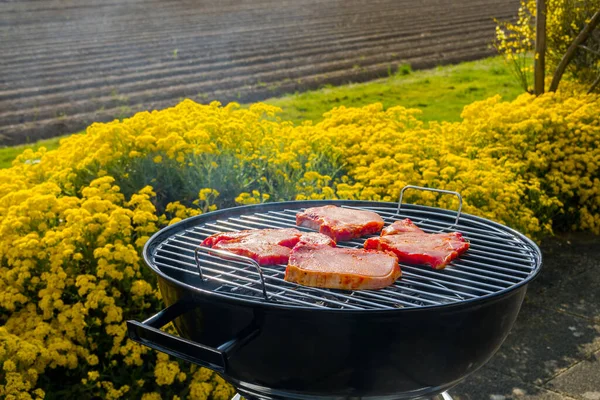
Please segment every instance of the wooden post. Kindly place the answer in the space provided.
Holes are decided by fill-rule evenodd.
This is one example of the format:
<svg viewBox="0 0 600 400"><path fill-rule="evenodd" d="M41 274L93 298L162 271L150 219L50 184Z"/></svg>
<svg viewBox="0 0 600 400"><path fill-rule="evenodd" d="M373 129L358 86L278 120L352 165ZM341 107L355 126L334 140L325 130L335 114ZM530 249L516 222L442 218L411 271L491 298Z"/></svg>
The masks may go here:
<svg viewBox="0 0 600 400"><path fill-rule="evenodd" d="M544 93L545 67L546 37L546 5L545 0L536 0L536 34L535 49L534 72L534 94L538 96Z"/></svg>

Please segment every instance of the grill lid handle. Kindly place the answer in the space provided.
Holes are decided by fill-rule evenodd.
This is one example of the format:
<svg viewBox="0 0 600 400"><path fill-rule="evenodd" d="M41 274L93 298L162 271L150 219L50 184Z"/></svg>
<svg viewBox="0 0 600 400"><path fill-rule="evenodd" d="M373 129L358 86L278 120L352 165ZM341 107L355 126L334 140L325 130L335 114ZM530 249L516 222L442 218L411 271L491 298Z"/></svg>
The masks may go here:
<svg viewBox="0 0 600 400"><path fill-rule="evenodd" d="M265 300L269 301L271 300L267 294L266 285L263 273L261 268L259 264L253 259L249 257L238 255L228 251L221 250L217 250L203 246L199 246L195 248L194 254L196 265L198 269L199 275L202 281L205 281L209 278L205 278L202 270L200 257L199 254L200 251L204 253L212 254L213 253L218 255L224 258L231 259L244 262L249 264L253 266L257 271L259 275L261 283L263 296Z"/></svg>
<svg viewBox="0 0 600 400"><path fill-rule="evenodd" d="M459 203L456 218L454 224L450 227L457 225L459 221L462 209L462 196L458 192L440 189L430 188L410 185L406 185L401 189L400 194L398 206L397 213L399 213L401 209L404 192L408 189L414 189L418 190L429 191L446 194L454 195L458 197Z"/></svg>

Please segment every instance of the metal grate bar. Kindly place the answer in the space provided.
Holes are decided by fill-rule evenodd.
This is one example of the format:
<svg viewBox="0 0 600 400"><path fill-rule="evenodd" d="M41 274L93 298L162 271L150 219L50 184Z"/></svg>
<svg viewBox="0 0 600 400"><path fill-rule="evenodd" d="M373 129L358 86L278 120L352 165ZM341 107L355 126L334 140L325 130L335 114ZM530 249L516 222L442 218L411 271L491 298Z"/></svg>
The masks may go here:
<svg viewBox="0 0 600 400"><path fill-rule="evenodd" d="M386 288L379 290L379 293L386 293L392 296L398 294L397 290L406 290L417 293L420 296L412 296L416 300L422 300L424 297L418 297L423 295L430 296L433 294L432 293L418 290L413 287L409 286L405 284L399 285L397 284ZM445 300L449 300L453 301L456 300L456 296L452 297L448 296L445 296L437 294L436 297Z"/></svg>
<svg viewBox="0 0 600 400"><path fill-rule="evenodd" d="M254 291L258 294L262 295L262 291L258 289L246 285L242 285L236 282L224 279L220 279L219 277L212 277L213 280L221 282L225 284L243 288L249 290ZM167 264L155 260L156 265L160 266L160 267L172 269L191 274L198 276L196 272L185 268L181 268ZM327 308L327 307L316 304L309 302L305 302L294 299L295 302L300 305L307 305L311 306L315 305L321 308ZM288 296L281 296L276 293L271 296L278 297L283 299L288 300ZM191 263L181 263L189 266L195 268L195 265ZM233 274L225 273L225 275L231 276L237 278L239 277ZM248 279L248 283L254 283L252 280Z"/></svg>
<svg viewBox="0 0 600 400"><path fill-rule="evenodd" d="M491 264L486 263L488 262L478 262L479 265L484 266L488 266L495 269L506 271L519 273L523 274L528 275L528 272L522 271L516 271L513 269L506 267L523 268L525 265L509 261L503 260L501 264L505 267L501 267ZM484 254L472 254L462 258L467 259L475 258L479 260L483 260L491 262L499 262L496 258L489 257ZM475 246L476 251L478 246Z"/></svg>
<svg viewBox="0 0 600 400"><path fill-rule="evenodd" d="M509 262L503 262L503 265L511 265L517 268L522 268L527 269L527 272L502 267L477 260L483 260L498 261L491 258L483 256L483 254L490 254L482 251L474 252L473 251L480 247L476 244L471 243L471 246L468 252L461 257L464 262L468 262L479 266L478 272L479 270L483 273L489 272L491 274L499 276L503 276L507 278L521 280L511 275L513 274L517 274L525 277L530 274L531 270L525 266L520 264ZM348 247L362 247L362 242L354 240L348 242L354 245ZM452 265L458 265L456 260L449 264ZM502 274L502 271L511 273L510 275ZM495 271L501 271L499 272L493 272Z"/></svg>
<svg viewBox="0 0 600 400"><path fill-rule="evenodd" d="M227 221L219 221L219 224L207 224L208 226L215 227L217 232L222 232L223 230L234 231L247 229L251 229L259 227L264 228L281 228L267 223L259 224L255 223L249 224L244 224L248 222L235 218L231 218ZM475 285L479 285L496 289L503 289L504 287L493 285L487 283L474 281L469 279L456 277L455 279L458 279L464 282L470 283ZM510 285L514 283L490 277L482 277L486 280L498 283L502 283L506 285ZM469 273L465 271L456 270L453 272L469 277L481 277L481 275ZM362 243L353 240L353 242L362 247ZM339 247L355 247L353 246L346 246L343 244L339 244ZM445 269L450 272L452 263ZM403 264L402 268L404 271L405 267ZM236 223L229 222L233 220ZM284 226L288 228L292 226Z"/></svg>
<svg viewBox="0 0 600 400"><path fill-rule="evenodd" d="M435 285L429 284L408 278L403 271L403 276L401 282L396 283L396 285L401 285L408 284L414 289L415 286L425 287L430 289L446 291L452 294L468 297L476 298L478 296L471 293L464 292L457 290L448 288L442 285ZM428 293L427 291L423 293Z"/></svg>
<svg viewBox="0 0 600 400"><path fill-rule="evenodd" d="M523 261L522 259L515 257L511 255L507 255L499 252L496 252L494 260L498 261L501 260L506 260L515 261L510 265L520 268L524 268L531 269L530 265L524 265L518 264L519 261ZM478 248L469 248L470 253L479 255L481 258L488 259L492 260L492 258L486 256L490 253L481 250Z"/></svg>
<svg viewBox="0 0 600 400"><path fill-rule="evenodd" d="M394 292L388 291L388 293L393 293L393 295L408 299L417 301L427 303L431 305L437 305L441 304L441 302L428 299L424 297L419 297L411 295L407 293L398 292ZM388 296L384 296L379 294L384 292L384 289L381 289L376 292L374 291L365 290L357 291L357 295L362 296L368 296L374 298L378 298L385 301L390 301L392 297ZM394 302L400 302L401 300L394 298ZM404 303L406 304L413 305L413 303Z"/></svg>
<svg viewBox="0 0 600 400"><path fill-rule="evenodd" d="M453 280L457 280L466 283L471 284L470 288L480 286L498 290L501 290L505 288L504 286L498 286L482 282L479 282L464 278L458 277L454 275L450 275L438 274L439 271L424 269L426 268L420 268L403 264L402 263L401 268L403 271L406 270L422 275L443 277L447 279ZM449 266L442 271L450 271L453 266ZM453 273L458 271L452 270Z"/></svg>
<svg viewBox="0 0 600 400"><path fill-rule="evenodd" d="M462 285L463 288L470 289L472 290L477 288L477 286L482 286L497 289L503 289L504 287L497 286L482 282L479 282L467 279L466 278L454 277L453 279L458 280L464 283L468 283L472 285ZM439 277L443 279L438 279L438 282L448 284L447 278L441 276ZM402 270L405 271L409 268L413 268L406 265L402 265ZM474 274L469 274L465 273L467 275L474 276L478 276ZM447 266L447 270L451 269ZM507 282L509 285L513 283ZM427 270L426 273L430 273ZM365 290L360 292L366 292ZM343 245L339 247L344 247ZM499 281L498 279L494 281Z"/></svg>
<svg viewBox="0 0 600 400"><path fill-rule="evenodd" d="M421 291L417 289L410 289L422 295L428 295L436 298L443 299L448 299L447 296L440 295L433 293L429 293ZM379 299L382 297L373 295L371 291L362 291L359 293L363 293L367 296L371 296ZM414 296L409 296L402 293L395 293L395 295L402 297L406 297L410 299L415 299ZM176 239L171 239L173 241L179 242L186 245L195 246L193 243L182 242L182 241ZM429 300L425 300L425 302L429 302L431 304L440 304L437 302ZM263 271L273 271L266 267L262 267ZM394 303L398 303L399 299L394 299ZM187 249L187 251L192 252L192 249ZM283 275L283 271L277 271L279 272ZM451 290L445 289L449 291ZM406 303L409 304L411 303Z"/></svg>
<svg viewBox="0 0 600 400"><path fill-rule="evenodd" d="M268 215L266 214L257 213L252 216L243 216L242 219L236 219L236 221L243 222L248 222L246 219L252 220L254 226L264 226L267 221L272 222L277 221L278 225L267 224L270 228L294 227L301 229L307 230L307 229L295 226L295 211L289 211L294 213L293 216L279 212L270 212ZM473 244L477 244L480 248L484 250L498 252L497 243L472 237L470 234L470 228L459 226L455 227L462 232L465 237ZM421 221L417 223L419 226L426 225L425 232L430 233L439 230L439 226L426 223ZM511 254L514 254L514 247L508 246L506 247L512 250L503 252L507 255L509 255L514 259ZM274 218L273 215L284 216L284 215L288 218ZM410 218L409 216L398 218L393 220L400 220L406 218ZM354 241L350 241L362 246L362 242ZM530 269L532 268L526 265L522 265L521 267ZM489 235L484 237L489 239ZM396 213L394 216L398 216Z"/></svg>
<svg viewBox="0 0 600 400"><path fill-rule="evenodd" d="M445 269L441 271L427 270L423 268L419 268L418 270L428 273L440 274L441 277L444 272L447 274L455 273L478 278L482 278L486 280L490 280L494 281L498 283L504 283L511 286L514 282L509 282L498 279L480 275L476 274L473 274L453 268L455 261L447 265ZM470 280L465 278L453 277L454 279L458 279L464 282L468 282L472 284L485 286L490 287L496 289L503 289L504 287L497 286L481 282ZM415 268L414 266L410 266L406 264L401 264L401 268L403 272L407 268ZM353 247L351 246L346 246L342 244L338 244L338 247ZM427 268L431 267L424 267Z"/></svg>
<svg viewBox="0 0 600 400"><path fill-rule="evenodd" d="M507 238L512 239L512 236L505 232L494 229L494 235L490 235L490 226L484 225L487 229L478 228L471 226L465 226L461 223L449 229L446 224L440 221L435 221L431 220L430 216L449 217L441 213L431 212L423 210L414 210L417 214L426 214L428 218L416 217L409 214L394 214L387 212L372 210L381 214L389 214L388 218L393 217L392 220L395 221L406 218L415 219L422 219L418 226L429 233L436 231L443 230L449 231L456 230L468 235L471 240L477 239L486 244L496 247L504 248L514 252L514 247L505 243ZM476 221L468 221L472 224L482 224ZM406 210L412 212L413 210ZM500 237L494 236L499 235Z"/></svg>
<svg viewBox="0 0 600 400"><path fill-rule="evenodd" d="M272 228L291 227L296 227L286 220L280 218L278 222L280 222L281 226L274 225L268 224L268 226ZM493 270L504 271L508 270L497 266L480 261L478 264L481 267L485 267ZM259 219L256 217L247 217L251 220L253 225L254 223L264 225L264 219ZM475 256L484 260L492 260L486 257L482 257L481 254L488 254L486 253L481 252L477 253L471 254L471 256ZM505 262L515 266L529 269L524 265L513 263L510 260ZM362 247L362 242L358 241L351 241L351 243L356 244L357 247ZM249 222L245 220L235 219L236 221L243 222ZM519 260L513 257L512 257L513 260ZM511 269L507 271L513 272ZM268 216L264 216L265 219ZM465 237L468 239L470 237Z"/></svg>
<svg viewBox="0 0 600 400"><path fill-rule="evenodd" d="M226 276L248 282L254 284L258 281L247 276L236 273L244 269L227 266L227 265L220 262L207 261L204 263L222 268L229 268L234 272L229 272L204 266L202 270L215 273L217 275L206 275L212 280L239 287L255 292L262 297L262 289L256 288L250 286L242 285L234 281L220 278L220 276ZM305 297L322 302L328 302L342 308L346 307L356 309L364 309L363 307L359 307L349 304L323 298L322 296L316 296L305 292ZM176 260L160 255L154 257L163 258L184 265L193 269L178 268L178 270L187 272L197 276L196 266L195 263ZM279 294L270 290L268 295L286 300L292 300L300 304L311 304L286 295ZM277 289L287 294L293 290L277 285L266 283L266 287L270 289ZM160 262L156 262L158 265L169 268L176 268L176 267ZM176 255L182 257L179 253L163 250L164 252ZM243 271L249 275L253 275L251 271ZM182 256L191 259L193 261L193 257ZM269 275L268 278L274 278ZM377 306L381 306L379 303Z"/></svg>
<svg viewBox="0 0 600 400"><path fill-rule="evenodd" d="M401 299L394 299L391 302L390 299L379 296L374 292L366 290L360 292L363 296L372 298L385 300L388 302L396 303L401 302L408 306L412 304L409 302L402 302ZM173 238L168 242L163 245L166 246L171 246L178 250L193 253L193 249L185 248L173 245L171 242L175 242L190 246L194 246L193 244ZM379 307L383 304L368 301L359 297L355 297L352 299L366 305L370 305L372 306ZM281 284L281 282L301 288L305 288L306 287L294 283L285 281L281 278L269 275L265 275L265 279L266 277L277 279ZM271 272L283 276L283 271L267 267L262 267L263 272ZM324 294L330 294L333 293L325 289L315 288L311 288L311 290L320 292ZM402 293L394 293L399 297L405 297L409 299L415 299L415 297ZM336 293L336 296L348 300L348 297L340 293ZM432 300L425 299L424 301L433 304L438 304L440 303ZM249 269L246 273L253 275L257 275L259 274ZM446 298L448 297L429 293L429 295L433 295L433 297ZM175 255L179 255L181 253L162 250ZM192 259L194 257L182 255L182 257ZM220 260L220 257L211 256ZM423 291L422 294L426 294Z"/></svg>
<svg viewBox="0 0 600 400"><path fill-rule="evenodd" d="M402 268L403 277L410 277L422 279L425 278L429 281L437 283L444 285L459 287L466 290L472 290L478 292L482 294L490 294L494 292L494 291L489 290L470 286L459 283L454 282L450 282L436 277L429 276L425 277L419 273L413 273L405 268Z"/></svg>
<svg viewBox="0 0 600 400"><path fill-rule="evenodd" d="M388 224L408 217L427 233L458 231L469 241L471 246L465 254L442 270L434 270L429 267L401 264L402 278L394 284L379 290L347 291L308 287L284 280L285 265L265 266L261 268L270 302L306 307L365 310L433 306L458 302L490 295L524 281L536 271L539 261L533 246L500 226L463 216L456 222L455 214L416 206L402 207L399 214L394 207L356 207L350 202L340 206L377 212ZM296 226L296 214L304 209L275 208L253 213L232 213L220 219L189 226L165 239L155 249L152 255L152 262L163 270L183 273L190 277L195 277L192 284L223 295L258 301L267 301L262 296L262 286L258 269L242 262L223 258L213 253L204 254L201 261L202 270L207 282L201 282L194 256L194 252L203 239L215 233L236 231L248 229L266 229L294 228L308 232L313 230ZM338 243L339 247L363 248L364 238Z"/></svg>
<svg viewBox="0 0 600 400"><path fill-rule="evenodd" d="M479 262L472 259L472 257L464 256L460 262L464 263L477 265L481 271L487 271L488 268L494 271L504 271L510 274L504 274L499 272L495 272L489 271L488 272L511 279L521 280L521 278L527 276L531 273L518 270L506 268L490 264ZM517 264L506 263L509 265L514 265L517 269L521 266ZM483 258L488 260L495 261L489 258ZM459 263L455 262L454 265L460 265ZM483 257L477 257L478 259Z"/></svg>
<svg viewBox="0 0 600 400"><path fill-rule="evenodd" d="M509 285L513 284L522 280L521 277L513 276L488 270L483 268L488 268L493 267L486 264L480 263L474 261L466 260L458 261L454 260L451 265L461 268L461 270L469 271L473 271L475 276L479 274L486 277L486 279L492 279L500 283L504 283ZM479 266L478 269L467 265L470 264L474 264Z"/></svg>
<svg viewBox="0 0 600 400"><path fill-rule="evenodd" d="M312 291L319 292L322 294L333 295L345 300L353 300L369 306L377 307L381 307L382 304L355 298L351 299L347 296L341 293L335 293L331 292L326 289L315 288L311 288ZM221 266L229 268L233 270L240 271L245 270L245 274L258 277L258 273L250 269L244 270L249 266L240 262L245 268L237 268L220 263L223 259L217 256L213 256L207 255L218 262L207 262L210 264L221 267ZM174 245L170 242L176 242L193 246L192 244L178 240L174 238L163 245L165 246L169 246L179 251L189 252L189 253L193 254L193 249L183 247ZM281 277L265 274L265 279L269 278L277 281L280 285L283 284L302 289L306 287L290 282L284 281ZM194 260L194 256L186 256L179 252L164 250L162 251L192 260ZM262 267L263 272L271 272L283 276L283 271L278 270L266 267ZM343 303L335 302L338 305L343 305ZM192 264L193 268L195 269L196 265Z"/></svg>

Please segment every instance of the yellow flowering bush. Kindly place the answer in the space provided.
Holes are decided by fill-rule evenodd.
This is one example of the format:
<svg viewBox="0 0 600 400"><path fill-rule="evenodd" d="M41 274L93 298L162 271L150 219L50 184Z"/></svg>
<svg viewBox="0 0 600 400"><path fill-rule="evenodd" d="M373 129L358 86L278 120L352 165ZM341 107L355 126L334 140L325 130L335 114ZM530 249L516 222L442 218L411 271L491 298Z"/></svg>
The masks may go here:
<svg viewBox="0 0 600 400"><path fill-rule="evenodd" d="M462 122L422 124L416 117L418 111L397 107L384 110L380 103L361 108L338 107L326 114L322 123L294 125L277 117L278 108L259 103L243 110L236 104L200 105L188 100L168 110L140 113L126 120L91 125L85 133L64 139L57 151L24 151L9 168L0 172L0 398L19 399L79 397L162 399L229 399L234 391L219 375L140 346L126 338L126 319L144 319L162 307L153 274L141 264L140 251L152 233L171 223L221 207L270 201L337 198L397 201L400 190L406 183L452 190L464 195L464 211L502 222L533 236L551 232L553 228L587 229L600 234L600 104L598 97L570 91L535 97L525 94L510 103L494 98L465 107ZM457 206L456 198L411 190L406 201L452 208Z"/></svg>
<svg viewBox="0 0 600 400"><path fill-rule="evenodd" d="M546 0L546 67L549 73L553 73L571 43L589 21L593 14L600 9L600 0ZM513 68L516 75L524 90L530 90L533 65L528 55L534 52L535 36L536 0L521 0L517 21L497 21L495 47ZM600 34L596 32L591 34L584 44L585 48L578 49L568 68L568 73L582 82L591 82L597 77L600 66Z"/></svg>

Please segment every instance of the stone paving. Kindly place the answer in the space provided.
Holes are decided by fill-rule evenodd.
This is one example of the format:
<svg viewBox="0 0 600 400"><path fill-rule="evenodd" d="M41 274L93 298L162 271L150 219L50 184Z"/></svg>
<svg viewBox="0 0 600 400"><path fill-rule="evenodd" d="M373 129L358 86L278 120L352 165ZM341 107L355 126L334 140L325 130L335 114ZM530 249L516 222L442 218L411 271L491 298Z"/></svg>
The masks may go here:
<svg viewBox="0 0 600 400"><path fill-rule="evenodd" d="M455 388L449 392L455 400L498 400L511 399L546 400L569 399L600 400L600 236L578 233L549 238L541 244L543 255L543 270L539 277L529 285L527 296L516 323L507 339L498 352L484 367Z"/></svg>

